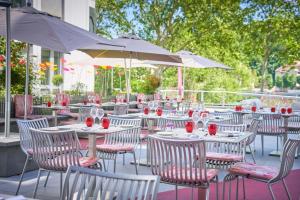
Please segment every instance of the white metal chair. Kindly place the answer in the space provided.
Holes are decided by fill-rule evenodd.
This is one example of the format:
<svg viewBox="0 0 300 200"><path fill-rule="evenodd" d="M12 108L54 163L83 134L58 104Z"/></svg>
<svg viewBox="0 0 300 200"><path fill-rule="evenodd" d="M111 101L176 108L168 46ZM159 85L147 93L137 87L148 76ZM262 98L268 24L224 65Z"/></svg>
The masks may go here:
<svg viewBox="0 0 300 200"><path fill-rule="evenodd" d="M16 194L16 195L19 193L20 187L22 183L24 175L25 172L29 161L32 160L33 148L32 139L30 133L30 128L40 129L41 128L45 128L49 127L48 120L45 118L40 118L42 119L28 120L17 120L17 124L19 129L20 139L20 146L22 150L26 155L26 159L22 172L17 189ZM45 187L48 179L49 173L48 175L45 183Z"/></svg>
<svg viewBox="0 0 300 200"><path fill-rule="evenodd" d="M255 140L258 130L260 127L262 123L262 120L260 119L253 118L248 129L248 131L254 133L250 136L249 136L246 142L246 148L248 147L250 151L251 156L254 163L256 163L254 155L254 151L252 150L251 145Z"/></svg>
<svg viewBox="0 0 300 200"><path fill-rule="evenodd" d="M69 166L94 167L99 167L97 158L82 157L79 150L80 146L77 135L74 131L70 130L60 131L46 131L34 129L30 128L30 133L32 138L33 150L33 159L38 165L39 169L36 186L33 195L35 199L37 191L41 174L42 171L46 170L60 173L60 194L61 196L62 182L62 173L66 172L66 171Z"/></svg>
<svg viewBox="0 0 300 200"><path fill-rule="evenodd" d="M198 188L209 189L210 182L215 182L217 187L216 192L218 197L218 169L206 169L206 159L205 142L201 139L181 140L167 139L158 137L153 135L154 136L149 136L150 150L150 156L152 172L153 175L157 175L161 177L161 181L167 183L172 184L176 186L176 200L177 198L177 186L179 185ZM209 192L207 192L207 200Z"/></svg>
<svg viewBox="0 0 300 200"><path fill-rule="evenodd" d="M236 179L237 181L237 186L236 197L238 197L238 187L239 185L238 183L240 175L242 177L243 185L243 190L244 200L246 196L245 191L245 187L244 178L252 179L258 181L267 183L270 192L273 200L275 200L275 196L272 190L272 185L277 182L282 181L284 187L288 197L288 199L292 199L284 179L289 175L289 173L293 166L295 157L295 153L297 148L300 144L300 138L296 139L288 139L284 146L282 155L281 156L281 163L279 169L275 167L267 166L262 166L254 164L246 163L237 163L228 170L229 174L225 176L223 186L223 200L225 195L225 186L226 182ZM230 194L231 188L229 188L229 196Z"/></svg>
<svg viewBox="0 0 300 200"><path fill-rule="evenodd" d="M137 164L136 161L135 150L139 144L140 142L140 135L141 127L135 127L133 128L129 128L129 129L105 135L105 140L103 144L99 145L96 146L97 150L97 156L105 160L114 160L114 173L116 170L116 163L117 155L119 154L123 154L130 153L133 155L136 174L138 174ZM124 164L124 160L123 158L123 162Z"/></svg>
<svg viewBox="0 0 300 200"><path fill-rule="evenodd" d="M226 112L214 111L216 112L212 113L212 115L220 117L224 117L225 118L229 120L225 120L224 123L231 124L238 124L239 120L239 115L232 112Z"/></svg>
<svg viewBox="0 0 300 200"><path fill-rule="evenodd" d="M259 129L258 128L257 134L261 135L262 153L263 156L264 154L264 136L276 136L277 138L277 144L276 147L278 152L279 146L279 142L278 137L281 137L284 133L285 132L284 128L282 128L284 125L284 121L280 114L273 114L262 113L258 114L262 119L262 124Z"/></svg>
<svg viewBox="0 0 300 200"><path fill-rule="evenodd" d="M110 124L117 126L135 126L140 127L141 125L141 120L140 118L136 119L125 118L121 118L113 116L109 116Z"/></svg>
<svg viewBox="0 0 300 200"><path fill-rule="evenodd" d="M158 176L146 175L138 175L118 174L114 174L106 172L100 172L95 170L78 167L74 166L70 166L67 173L64 183L63 194L60 200L83 199L95 199L104 200L108 199L121 200L156 200L159 184L160 179ZM74 174L74 179L69 178Z"/></svg>
<svg viewBox="0 0 300 200"><path fill-rule="evenodd" d="M245 153L246 143L247 139L246 139L239 142L233 142L229 141L225 143L223 142L207 142L206 144L206 148L207 152L206 155L207 165L212 168L223 168L225 169L231 166L237 162L239 162L244 161L245 157ZM218 132L222 132L226 131L229 133L232 131L245 132L247 128L246 124L235 125L225 124L217 124Z"/></svg>
<svg viewBox="0 0 300 200"><path fill-rule="evenodd" d="M127 104L123 104L124 103L120 104L116 104L114 107L114 109L113 114L116 115L124 115L128 113L128 111L129 105Z"/></svg>

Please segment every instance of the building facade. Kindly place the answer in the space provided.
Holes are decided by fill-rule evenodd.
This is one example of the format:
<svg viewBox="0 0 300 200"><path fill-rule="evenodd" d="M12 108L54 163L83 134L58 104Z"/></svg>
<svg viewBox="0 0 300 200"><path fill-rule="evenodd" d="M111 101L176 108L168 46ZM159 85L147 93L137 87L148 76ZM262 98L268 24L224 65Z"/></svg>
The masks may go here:
<svg viewBox="0 0 300 200"><path fill-rule="evenodd" d="M76 66L76 64L68 63L68 57L73 54L63 54L56 52L37 46L33 46L31 52L34 69L38 71L40 67L40 64L46 63L50 63L51 66L47 68L42 79L35 89L39 94L48 93L58 88L52 84L52 77L56 74L62 74L64 78L64 83L62 87L63 90L72 90L78 84L84 85L85 89L88 91L93 91L94 87L94 71L93 66ZM31 0L32 5L34 8L58 17L67 22L86 30L94 32L95 28L96 15L95 12L95 0ZM13 0L13 6L18 7L25 6L28 0ZM80 56L81 53L76 52L76 56Z"/></svg>

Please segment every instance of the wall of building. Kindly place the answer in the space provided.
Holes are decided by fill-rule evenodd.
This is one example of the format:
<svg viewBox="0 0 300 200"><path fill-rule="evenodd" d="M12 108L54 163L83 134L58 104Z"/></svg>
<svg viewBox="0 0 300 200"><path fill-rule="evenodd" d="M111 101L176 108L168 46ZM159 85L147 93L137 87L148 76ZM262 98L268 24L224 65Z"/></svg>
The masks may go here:
<svg viewBox="0 0 300 200"><path fill-rule="evenodd" d="M67 22L89 31L94 29L90 27L90 15L94 14L90 11L94 11L95 5L95 0L64 0L64 14L62 7L62 0L33 0L33 7L39 10L47 12L55 16L61 17L64 16L64 20ZM88 91L94 91L94 71L93 66L85 66L69 65L63 64L62 72L64 77L64 81L63 90L71 90L78 82L83 83ZM33 57L34 57L33 61L38 69L38 64L42 62L42 58L46 59L45 58L45 54L49 54L50 56L48 60L52 63L58 64L58 66L62 66L62 63L57 63L57 54L52 51L50 53L38 46L34 46L32 52ZM37 86L36 90L45 91L45 93L56 88L52 84L52 77L56 72L50 70L48 80L41 85ZM80 58L81 56L86 57L84 53L76 53L76 57ZM64 59L68 59L68 56L73 55L70 51L70 55L66 55Z"/></svg>

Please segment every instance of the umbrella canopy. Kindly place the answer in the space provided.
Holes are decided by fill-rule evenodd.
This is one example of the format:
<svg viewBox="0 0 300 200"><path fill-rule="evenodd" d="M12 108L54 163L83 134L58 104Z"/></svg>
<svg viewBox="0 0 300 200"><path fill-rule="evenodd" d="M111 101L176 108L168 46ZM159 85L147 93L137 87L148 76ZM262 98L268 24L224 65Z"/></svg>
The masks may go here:
<svg viewBox="0 0 300 200"><path fill-rule="evenodd" d="M71 54L66 54L65 57L65 65L68 66L68 65L73 66L84 66L91 65L108 66L119 67L124 68L126 62L126 67L136 68L139 67L153 68L157 68L157 66L149 64L147 64L142 61L135 59L131 59L131 67L130 64L130 60L125 60L125 62L123 58L92 58L89 56L79 51L72 51Z"/></svg>
<svg viewBox="0 0 300 200"><path fill-rule="evenodd" d="M39 11L31 7L24 7L22 8L15 8L11 9L11 38L17 40L40 46L48 49L56 51L65 53L73 50L98 43L103 45L102 48L106 45L113 45L113 42L109 40L87 31L83 29L63 21L57 17L51 15L47 13ZM5 36L6 31L5 16L5 9L0 9L0 35Z"/></svg>
<svg viewBox="0 0 300 200"><path fill-rule="evenodd" d="M111 40L116 43L124 46L124 48L120 47L110 47L105 50L101 50L101 45L93 45L80 49L82 51L93 57L104 58L132 58L140 60L152 60L169 62L180 63L181 61L179 56L171 53L167 50L163 48L141 39L134 35L130 35L128 36L124 36Z"/></svg>
<svg viewBox="0 0 300 200"><path fill-rule="evenodd" d="M193 52L185 51L180 51L176 53L175 54L181 57L182 63L166 62L157 61L153 61L149 60L150 61L144 61L144 63L156 65L169 66L179 66L191 68L214 68L231 69L231 68L223 64L207 58L191 53Z"/></svg>
<svg viewBox="0 0 300 200"><path fill-rule="evenodd" d="M182 63L167 62L157 61L144 61L144 63L149 64L163 66L174 66L178 67L178 87L179 95L183 95L185 78L184 73L182 75L181 67L184 67L184 72L186 67L189 68L219 68L227 70L230 70L231 68L223 64L207 58L194 54L191 52L182 50L182 51L177 52L176 55L180 56Z"/></svg>

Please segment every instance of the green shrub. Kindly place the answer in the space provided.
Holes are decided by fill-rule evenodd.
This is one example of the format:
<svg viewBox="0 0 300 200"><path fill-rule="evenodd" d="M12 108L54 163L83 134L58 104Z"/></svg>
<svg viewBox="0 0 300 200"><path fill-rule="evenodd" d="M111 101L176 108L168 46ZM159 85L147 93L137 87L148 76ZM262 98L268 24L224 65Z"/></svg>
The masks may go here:
<svg viewBox="0 0 300 200"><path fill-rule="evenodd" d="M58 74L57 74L53 76L52 81L53 85L57 86L58 87L63 84L63 80L64 82L62 75Z"/></svg>

